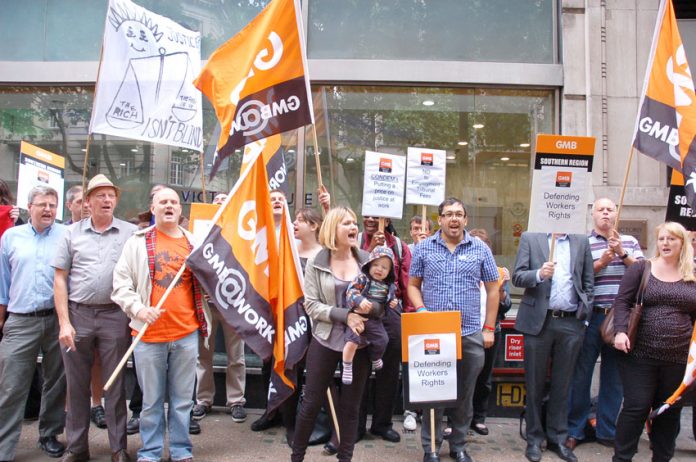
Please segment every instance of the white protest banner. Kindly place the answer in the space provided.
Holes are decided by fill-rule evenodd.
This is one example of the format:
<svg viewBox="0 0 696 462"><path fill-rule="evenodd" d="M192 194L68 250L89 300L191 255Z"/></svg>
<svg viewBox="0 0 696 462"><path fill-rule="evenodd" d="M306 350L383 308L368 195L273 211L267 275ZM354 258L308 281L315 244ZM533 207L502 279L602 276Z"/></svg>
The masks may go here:
<svg viewBox="0 0 696 462"><path fill-rule="evenodd" d="M585 234L587 207L589 201L590 183L595 144L595 137L575 137L555 135L537 135L535 162L533 176L528 231L533 232L558 233L574 233Z"/></svg>
<svg viewBox="0 0 696 462"><path fill-rule="evenodd" d="M436 333L434 334L413 335L408 338L409 358L408 368L409 380L409 395L411 403L420 403L441 400L457 400L457 390L456 333Z"/></svg>
<svg viewBox="0 0 696 462"><path fill-rule="evenodd" d="M49 186L56 190L58 195L58 203L56 219L63 220L64 174L65 161L64 157L22 141L20 145L20 151L18 177L17 198L17 206L24 209L28 209L28 195L31 189L36 186Z"/></svg>
<svg viewBox="0 0 696 462"><path fill-rule="evenodd" d="M446 151L442 150L423 148L408 147L407 158L406 203L412 204L438 206L445 199Z"/></svg>
<svg viewBox="0 0 696 462"><path fill-rule="evenodd" d="M155 14L127 0L110 0L105 25L102 56L95 92L95 98L89 133L99 133L193 149L200 152L203 148L201 92L191 83L200 71L200 33L187 30L168 18Z"/></svg>
<svg viewBox="0 0 696 462"><path fill-rule="evenodd" d="M362 216L368 216L402 219L406 159L402 156L366 151L365 158L364 187L362 209Z"/></svg>
<svg viewBox="0 0 696 462"><path fill-rule="evenodd" d="M461 358L461 315L459 311L402 313L402 338L403 390L405 407L410 409L419 408L449 407L459 399L457 381L457 366Z"/></svg>

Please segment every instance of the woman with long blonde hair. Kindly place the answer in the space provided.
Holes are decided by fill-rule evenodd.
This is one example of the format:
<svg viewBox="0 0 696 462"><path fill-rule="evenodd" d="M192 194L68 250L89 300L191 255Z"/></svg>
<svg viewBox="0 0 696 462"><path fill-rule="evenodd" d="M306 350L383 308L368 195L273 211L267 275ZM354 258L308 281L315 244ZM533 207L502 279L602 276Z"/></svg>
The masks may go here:
<svg viewBox="0 0 696 462"><path fill-rule="evenodd" d="M660 405L681 383L686 365L693 326L696 319L696 279L694 272L693 252L688 231L679 223L667 222L656 227L656 256L650 260L650 273L643 295L643 313L639 322L635 344L631 344L627 334L630 311L634 305L646 262L641 260L627 268L613 306L615 318L615 332L614 347L621 352L618 359L619 371L623 383L624 399L622 410L618 418L613 462L631 461L636 451L643 427L651 409ZM651 434L653 461L669 461L673 455L679 427L681 408L676 405L653 420Z"/></svg>

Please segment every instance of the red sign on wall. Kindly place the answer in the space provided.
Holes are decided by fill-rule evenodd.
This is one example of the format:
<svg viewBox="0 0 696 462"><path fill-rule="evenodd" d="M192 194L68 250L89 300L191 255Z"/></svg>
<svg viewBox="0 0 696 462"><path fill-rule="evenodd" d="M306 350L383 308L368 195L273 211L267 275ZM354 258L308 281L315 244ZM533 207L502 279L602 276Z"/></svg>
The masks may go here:
<svg viewBox="0 0 696 462"><path fill-rule="evenodd" d="M523 335L519 334L509 334L505 336L505 361L524 361L524 346Z"/></svg>

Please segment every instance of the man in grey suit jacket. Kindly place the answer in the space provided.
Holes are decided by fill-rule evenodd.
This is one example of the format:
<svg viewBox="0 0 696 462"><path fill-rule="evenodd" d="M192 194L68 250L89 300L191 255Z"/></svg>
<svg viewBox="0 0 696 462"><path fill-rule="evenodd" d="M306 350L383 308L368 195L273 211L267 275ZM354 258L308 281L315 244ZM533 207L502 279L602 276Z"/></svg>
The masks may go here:
<svg viewBox="0 0 696 462"><path fill-rule="evenodd" d="M532 462L541 460L541 443L547 438L549 448L564 460L571 462L578 461L572 451L566 447L568 393L574 366L582 344L586 322L591 314L594 282L593 261L586 235L555 235L556 239L553 261L549 259L552 235L544 233L524 233L521 239L512 277L513 285L525 289L518 312L515 326L524 336L525 358L526 408L525 412L527 447L525 455ZM541 408L547 374L548 360L553 357L546 425L546 432L542 426Z"/></svg>

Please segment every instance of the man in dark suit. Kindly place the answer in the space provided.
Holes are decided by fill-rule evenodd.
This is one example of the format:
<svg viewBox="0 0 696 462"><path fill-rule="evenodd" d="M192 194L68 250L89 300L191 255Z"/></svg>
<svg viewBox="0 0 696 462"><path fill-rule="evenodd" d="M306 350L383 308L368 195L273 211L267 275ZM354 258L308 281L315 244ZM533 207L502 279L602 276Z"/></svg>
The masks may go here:
<svg viewBox="0 0 696 462"><path fill-rule="evenodd" d="M568 392L575 363L582 345L586 322L591 314L594 282L593 261L588 240L585 235L578 235L535 233L524 233L521 239L512 277L513 285L525 289L518 311L515 328L524 334L525 359L526 407L525 414L527 447L525 455L529 461L537 462L541 459L541 443L546 439L548 448L564 460L571 462L578 461L570 448L566 448ZM545 431L542 425L541 410L549 360L552 356L551 379ZM556 240L553 258L549 258L552 238Z"/></svg>

